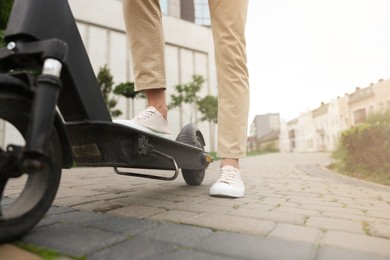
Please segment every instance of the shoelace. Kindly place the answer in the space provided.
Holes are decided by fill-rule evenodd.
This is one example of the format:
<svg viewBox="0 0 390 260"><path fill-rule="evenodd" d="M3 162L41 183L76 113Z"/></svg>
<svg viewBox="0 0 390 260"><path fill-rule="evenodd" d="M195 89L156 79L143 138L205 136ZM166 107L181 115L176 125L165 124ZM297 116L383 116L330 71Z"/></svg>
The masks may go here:
<svg viewBox="0 0 390 260"><path fill-rule="evenodd" d="M155 114L155 112L151 110L146 110L136 116L136 118L133 118L137 121L144 121L154 116Z"/></svg>
<svg viewBox="0 0 390 260"><path fill-rule="evenodd" d="M231 169L222 169L221 172L220 176L218 180L218 182L222 182L227 184L232 185L236 179L237 175L236 171L235 171Z"/></svg>

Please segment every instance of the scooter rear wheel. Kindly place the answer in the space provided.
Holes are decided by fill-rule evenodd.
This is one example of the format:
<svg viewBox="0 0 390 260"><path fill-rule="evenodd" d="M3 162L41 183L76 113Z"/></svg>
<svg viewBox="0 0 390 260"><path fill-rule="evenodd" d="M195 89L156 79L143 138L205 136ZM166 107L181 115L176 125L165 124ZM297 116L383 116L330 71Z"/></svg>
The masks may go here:
<svg viewBox="0 0 390 260"><path fill-rule="evenodd" d="M46 167L41 171L28 174L24 173L19 177L9 177L3 163L1 164L0 173L0 243L11 241L19 238L35 226L45 215L53 202L59 186L62 166L62 160L61 145L58 136L54 127L48 141L45 149L50 161ZM0 128L13 128L14 132L20 132L18 134L21 147L25 145L24 137L26 136L30 113L32 103L30 99L14 93L0 92ZM9 152L5 143L7 140L0 140L0 161L4 160ZM9 138L4 139L11 139L9 143L14 143L16 140Z"/></svg>
<svg viewBox="0 0 390 260"><path fill-rule="evenodd" d="M180 133L177 138L176 141L180 142L200 148L204 150L203 138L202 135L198 129L191 124L185 126ZM200 186L203 181L205 174L206 169L199 169L193 170L195 169L182 169L182 175L186 183L191 186Z"/></svg>

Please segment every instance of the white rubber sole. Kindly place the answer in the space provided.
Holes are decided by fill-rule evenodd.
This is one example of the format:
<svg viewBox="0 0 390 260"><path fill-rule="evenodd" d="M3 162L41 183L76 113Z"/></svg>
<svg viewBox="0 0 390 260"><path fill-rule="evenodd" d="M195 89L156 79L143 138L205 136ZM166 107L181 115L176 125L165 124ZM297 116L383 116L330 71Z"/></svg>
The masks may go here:
<svg viewBox="0 0 390 260"><path fill-rule="evenodd" d="M116 123L124 125L141 131L153 135L167 139L172 140L174 140L173 136L169 134L167 134L156 132L150 129L139 125L135 123L131 120L113 120L114 123Z"/></svg>
<svg viewBox="0 0 390 260"><path fill-rule="evenodd" d="M230 185L223 183L215 183L210 189L210 195L213 196L221 196L226 197L239 198L244 197L245 191L245 189L235 189L230 186Z"/></svg>

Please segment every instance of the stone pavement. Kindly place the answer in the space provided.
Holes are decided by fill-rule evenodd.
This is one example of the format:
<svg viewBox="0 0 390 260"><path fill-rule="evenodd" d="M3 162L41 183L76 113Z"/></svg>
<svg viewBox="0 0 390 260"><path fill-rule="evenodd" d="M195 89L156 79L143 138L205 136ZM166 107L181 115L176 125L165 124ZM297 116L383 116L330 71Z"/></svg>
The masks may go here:
<svg viewBox="0 0 390 260"><path fill-rule="evenodd" d="M341 176L324 168L330 161L328 153L305 153L301 154L270 154L247 158L241 162L242 175L246 186L246 197L238 199L215 198L208 196L208 189L218 176L218 162L212 164L207 171L203 185L196 187L187 186L181 176L173 182L167 182L115 175L111 168L77 168L64 171L59 192L52 208L45 218L31 231L20 242L50 249L70 258L84 256L88 259L311 259L315 260L332 259L390 259L390 188ZM0 257L20 253L9 244L0 246Z"/></svg>

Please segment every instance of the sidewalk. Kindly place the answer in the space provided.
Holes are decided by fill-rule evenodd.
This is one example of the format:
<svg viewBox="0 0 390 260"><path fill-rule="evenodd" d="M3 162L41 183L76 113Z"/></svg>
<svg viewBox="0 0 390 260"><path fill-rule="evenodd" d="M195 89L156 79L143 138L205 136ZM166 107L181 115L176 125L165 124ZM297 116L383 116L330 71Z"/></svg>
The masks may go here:
<svg viewBox="0 0 390 260"><path fill-rule="evenodd" d="M246 197L239 199L212 198L208 194L208 189L218 176L218 162L212 164L207 171L203 185L196 187L187 186L181 176L171 183L116 175L111 168L78 168L64 171L60 189L53 206L48 214L21 242L50 249L70 257L84 256L88 259L311 259L315 260L330 259L390 259L390 187L354 180L328 171L323 166L329 163L328 154L272 154L247 158L241 162L242 175L246 186ZM0 258L3 251L5 246L0 246ZM16 249L7 251L17 253Z"/></svg>

